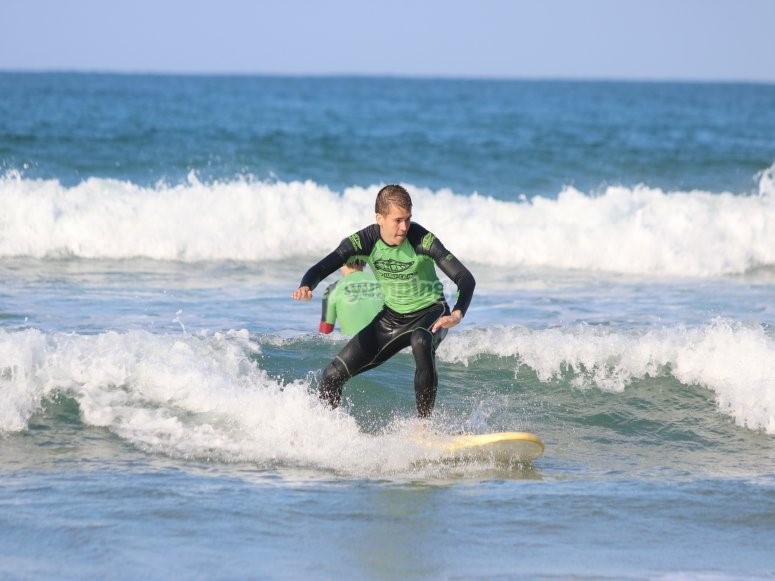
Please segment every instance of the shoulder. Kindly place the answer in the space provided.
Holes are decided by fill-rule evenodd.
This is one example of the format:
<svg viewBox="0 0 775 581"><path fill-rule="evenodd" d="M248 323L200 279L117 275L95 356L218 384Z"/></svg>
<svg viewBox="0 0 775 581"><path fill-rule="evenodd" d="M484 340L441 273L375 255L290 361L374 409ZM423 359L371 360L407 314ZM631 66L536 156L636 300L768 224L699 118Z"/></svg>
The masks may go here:
<svg viewBox="0 0 775 581"><path fill-rule="evenodd" d="M368 254L371 250L376 242L379 238L379 228L377 224L372 224L348 236L348 239L352 245L356 254Z"/></svg>
<svg viewBox="0 0 775 581"><path fill-rule="evenodd" d="M407 235L407 239L416 252L428 254L436 238L434 234L421 225L416 223L412 222Z"/></svg>
<svg viewBox="0 0 775 581"><path fill-rule="evenodd" d="M329 297L333 294L336 289L337 285L340 281L338 280L333 283L327 286L327 287L324 292L324 298Z"/></svg>
<svg viewBox="0 0 775 581"><path fill-rule="evenodd" d="M421 241L424 236L430 232L426 228L419 224L411 221L409 229L407 233L407 239L413 244L417 242Z"/></svg>

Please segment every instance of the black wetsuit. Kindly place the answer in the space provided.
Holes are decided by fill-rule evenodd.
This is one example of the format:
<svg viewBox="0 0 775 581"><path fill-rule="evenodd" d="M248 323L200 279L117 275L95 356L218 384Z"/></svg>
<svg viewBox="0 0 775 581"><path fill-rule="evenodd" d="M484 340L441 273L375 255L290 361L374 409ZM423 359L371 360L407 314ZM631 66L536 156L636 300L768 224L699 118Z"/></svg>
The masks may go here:
<svg viewBox="0 0 775 581"><path fill-rule="evenodd" d="M416 364L414 383L418 415L428 417L434 406L438 382L435 361L435 350L446 334L447 329L439 329L435 334L431 332L432 325L442 316L451 313L443 295L443 286L436 274L434 263L458 286L457 300L452 310L460 310L464 315L471 301L475 285L474 277L462 263L450 253L434 235L418 224L411 223L404 242L396 246L390 246L381 239L378 225L374 224L344 239L334 251L310 269L304 276L300 285L313 289L325 278L355 255L369 262L385 298L385 306L370 324L353 337L326 369L320 383L320 396L333 407L339 406L343 386L349 378L379 365L404 348L411 346Z"/></svg>

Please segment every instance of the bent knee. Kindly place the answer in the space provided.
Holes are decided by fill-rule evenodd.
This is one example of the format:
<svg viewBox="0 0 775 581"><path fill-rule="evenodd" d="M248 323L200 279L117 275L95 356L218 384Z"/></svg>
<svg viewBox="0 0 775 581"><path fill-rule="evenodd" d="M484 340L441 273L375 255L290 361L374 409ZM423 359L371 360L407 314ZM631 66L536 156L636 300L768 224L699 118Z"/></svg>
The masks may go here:
<svg viewBox="0 0 775 581"><path fill-rule="evenodd" d="M350 377L345 367L339 359L334 359L324 370L321 382L325 385L334 385L343 383Z"/></svg>
<svg viewBox="0 0 775 581"><path fill-rule="evenodd" d="M320 381L318 393L319 397L331 407L336 408L340 404L343 385L348 380L348 375L343 364L337 360L333 360L326 368Z"/></svg>
<svg viewBox="0 0 775 581"><path fill-rule="evenodd" d="M411 333L410 343L413 351L428 351L432 349L433 345L433 335L428 329L416 329Z"/></svg>

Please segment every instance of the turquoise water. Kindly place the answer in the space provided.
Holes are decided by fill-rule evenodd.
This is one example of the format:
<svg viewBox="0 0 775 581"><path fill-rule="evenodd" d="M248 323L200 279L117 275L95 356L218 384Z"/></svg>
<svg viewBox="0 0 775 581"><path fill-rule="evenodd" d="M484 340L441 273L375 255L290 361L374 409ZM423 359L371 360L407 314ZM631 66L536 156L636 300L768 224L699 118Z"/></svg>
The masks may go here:
<svg viewBox="0 0 775 581"><path fill-rule="evenodd" d="M775 87L769 85L472 81L360 78L183 77L58 74L0 74L0 569L3 578L278 578L486 578L747 579L775 577ZM440 388L431 429L444 433L528 430L544 438L546 454L531 465L451 460L419 448L414 441L413 361L407 352L346 385L342 409L326 411L313 395L322 369L344 344L344 336L319 336L320 293L308 304L289 299L305 269L353 231L373 221L373 195L387 182L403 182L414 195L414 219L434 232L476 274L478 290L464 323L450 332L438 352Z"/></svg>

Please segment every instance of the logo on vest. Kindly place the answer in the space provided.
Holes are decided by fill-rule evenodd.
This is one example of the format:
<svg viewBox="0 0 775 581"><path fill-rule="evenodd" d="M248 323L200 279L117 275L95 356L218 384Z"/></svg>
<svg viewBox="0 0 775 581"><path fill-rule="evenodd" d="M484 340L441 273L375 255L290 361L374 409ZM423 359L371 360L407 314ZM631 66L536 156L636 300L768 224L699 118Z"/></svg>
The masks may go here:
<svg viewBox="0 0 775 581"><path fill-rule="evenodd" d="M370 282L357 282L355 283L351 283L344 287L345 294L348 298L348 300L358 297L362 297L371 298L377 296L380 290L379 284Z"/></svg>
<svg viewBox="0 0 775 581"><path fill-rule="evenodd" d="M374 262L375 269L385 272L392 273L399 273L405 271L412 266L413 262L403 262L393 259L379 259Z"/></svg>
<svg viewBox="0 0 775 581"><path fill-rule="evenodd" d="M406 280L416 277L414 272L405 272L413 266L413 261L405 262L400 261L390 258L392 259L379 259L373 262L375 269L378 273L378 276L383 279Z"/></svg>

